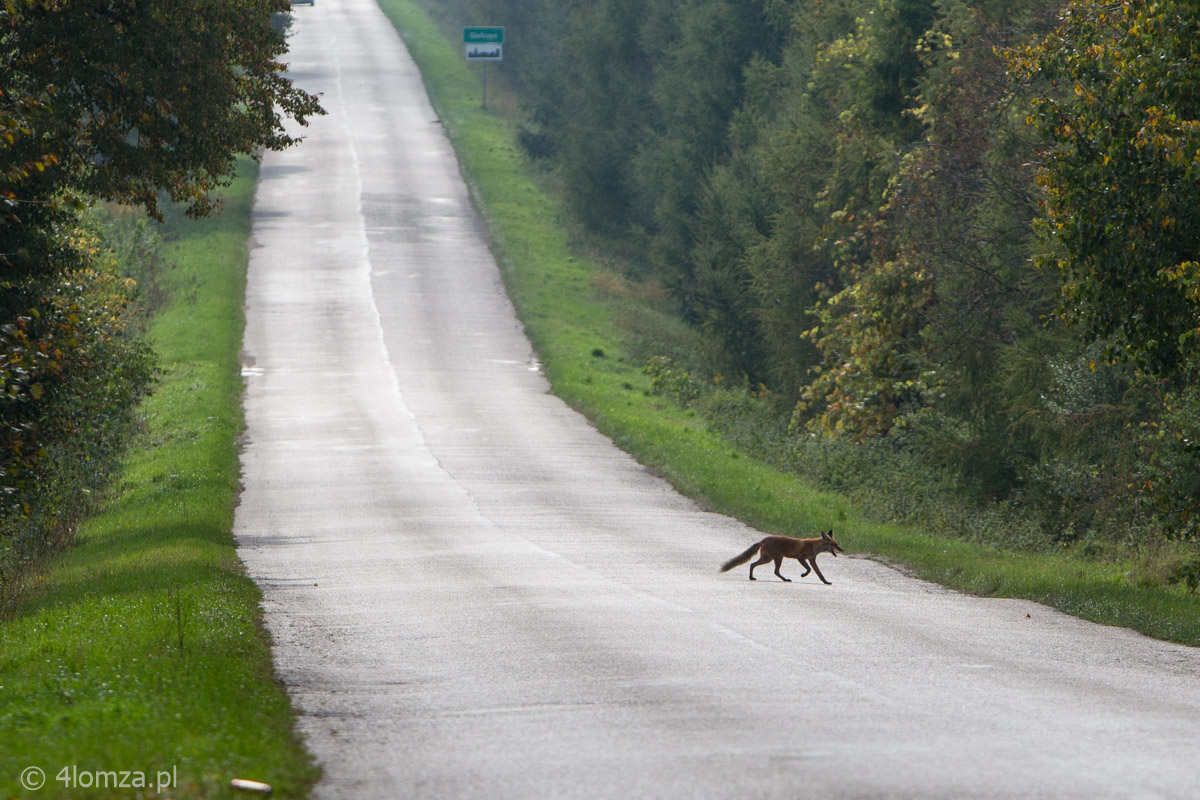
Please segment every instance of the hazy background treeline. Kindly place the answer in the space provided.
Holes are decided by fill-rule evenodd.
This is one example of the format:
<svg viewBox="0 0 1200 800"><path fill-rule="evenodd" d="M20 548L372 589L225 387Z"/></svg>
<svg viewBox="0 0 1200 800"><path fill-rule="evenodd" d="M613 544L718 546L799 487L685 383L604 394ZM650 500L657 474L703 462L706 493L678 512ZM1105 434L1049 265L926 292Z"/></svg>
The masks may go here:
<svg viewBox="0 0 1200 800"><path fill-rule="evenodd" d="M639 330L659 389L696 409L758 453L860 497L878 513L985 540L1036 547L1073 546L1090 555L1195 538L1200 497L1200 396L1194 386L1200 149L1197 10L1185 3L1132 4L1021 0L419 0L455 35L455 25L505 25L505 61L492 69L519 97L520 143L560 192L582 244L597 249L635 283L664 286L697 336L691 341Z"/></svg>

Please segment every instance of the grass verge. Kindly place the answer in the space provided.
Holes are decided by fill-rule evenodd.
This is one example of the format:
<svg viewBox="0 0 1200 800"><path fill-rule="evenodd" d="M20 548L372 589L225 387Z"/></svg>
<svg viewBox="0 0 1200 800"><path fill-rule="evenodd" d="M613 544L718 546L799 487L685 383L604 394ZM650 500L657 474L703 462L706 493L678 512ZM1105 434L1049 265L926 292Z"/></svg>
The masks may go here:
<svg viewBox="0 0 1200 800"><path fill-rule="evenodd" d="M629 313L612 295L598 289L612 278L574 254L554 200L532 178L516 146L514 130L504 119L481 109L480 76L465 64L459 48L449 43L413 0L378 0L418 63L434 104L457 151L462 168L488 224L510 295L558 395L589 416L597 427L643 463L659 471L684 493L767 532L812 535L816 529L834 527L842 544L852 551L873 554L905 567L917 576L975 594L1031 599L1096 622L1128 627L1164 639L1200 646L1200 599L1179 587L1141 585L1128 577L1138 565L1090 562L1066 556L1014 553L870 521L855 512L851 500L815 490L793 475L782 473L738 451L691 413L650 393L649 380L631 355L640 347L613 319ZM656 319L649 327L666 328L671 323ZM648 307L639 312L644 316L658 313Z"/></svg>
<svg viewBox="0 0 1200 800"><path fill-rule="evenodd" d="M260 595L237 558L231 534L239 471L235 440L241 428L239 361L250 208L256 171L248 159L236 184L224 193L224 212L214 220L171 222L163 286L171 300L153 321L150 333L162 370L160 385L144 405L145 433L129 454L99 514L82 526L73 544L34 573L0 630L0 797L234 797L229 780L237 776L271 783L275 797L305 797L317 774L292 730L293 710L273 675L268 637L261 627ZM32 791L26 768L42 769L44 788Z"/></svg>

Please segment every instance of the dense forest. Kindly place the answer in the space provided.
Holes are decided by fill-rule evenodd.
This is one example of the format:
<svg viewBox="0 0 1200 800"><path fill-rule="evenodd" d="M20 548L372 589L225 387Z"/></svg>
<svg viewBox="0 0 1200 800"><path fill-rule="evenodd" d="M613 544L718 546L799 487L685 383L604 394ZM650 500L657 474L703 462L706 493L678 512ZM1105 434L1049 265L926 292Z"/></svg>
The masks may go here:
<svg viewBox="0 0 1200 800"><path fill-rule="evenodd" d="M507 27L501 79L519 102L519 141L530 159L558 190L583 241L620 265L629 280L664 286L697 336L695 348L653 354L655 382L767 457L858 495L881 515L934 525L960 535L1026 547L1070 547L1095 556L1162 540L1195 544L1200 510L1200 391L1195 382L1200 342L1200 7L1188 1L992 0L420 0L445 26L491 24Z"/></svg>

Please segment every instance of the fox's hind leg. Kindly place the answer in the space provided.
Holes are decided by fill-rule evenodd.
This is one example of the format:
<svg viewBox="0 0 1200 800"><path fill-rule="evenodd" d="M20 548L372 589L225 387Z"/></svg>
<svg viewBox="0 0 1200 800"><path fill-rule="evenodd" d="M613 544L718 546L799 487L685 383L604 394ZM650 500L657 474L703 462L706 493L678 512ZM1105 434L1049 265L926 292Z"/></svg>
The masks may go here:
<svg viewBox="0 0 1200 800"><path fill-rule="evenodd" d="M750 571L749 580L756 580L753 573L756 567L769 562L772 560L772 556L760 551L760 559L750 565ZM778 567L777 565L776 571L778 571Z"/></svg>
<svg viewBox="0 0 1200 800"><path fill-rule="evenodd" d="M809 563L806 559L802 557L798 557L797 560L805 567L805 571L800 577L802 578L808 575L812 570L812 569ZM815 564L815 558L814 561Z"/></svg>

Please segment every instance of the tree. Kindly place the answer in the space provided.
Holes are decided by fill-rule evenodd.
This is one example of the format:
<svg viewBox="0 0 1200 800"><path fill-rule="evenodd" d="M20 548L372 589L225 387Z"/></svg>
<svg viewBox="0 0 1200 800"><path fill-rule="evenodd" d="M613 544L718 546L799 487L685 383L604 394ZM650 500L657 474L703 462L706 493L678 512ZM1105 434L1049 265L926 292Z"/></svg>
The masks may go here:
<svg viewBox="0 0 1200 800"><path fill-rule="evenodd" d="M66 194L76 193L143 206L155 216L160 190L198 216L212 210L211 191L232 179L237 154L284 148L298 140L283 129L283 115L302 122L321 111L316 98L293 87L279 58L286 50L285 37L271 26L271 13L288 11L289 0L113 0L104 4L83 0L11 0L0 7L0 137L1 267L24 274L48 269L46 234L56 223Z"/></svg>
<svg viewBox="0 0 1200 800"><path fill-rule="evenodd" d="M1189 0L1071 0L1052 35L1014 55L1011 65L1039 90L1029 119L1050 143L1038 178L1045 191L1041 232L1050 252L1041 262L1059 270L1063 279L1061 315L1084 326L1087 335L1111 340L1109 354L1169 379L1182 377L1181 369L1193 364L1200 351L1200 95L1200 6Z"/></svg>
<svg viewBox="0 0 1200 800"><path fill-rule="evenodd" d="M656 272L675 288L690 280L687 251L694 241L693 228L698 195L706 173L727 154L729 125L736 108L744 99L743 82L748 63L755 58L768 61L777 60L782 37L758 0L693 0L679 3L670 16L669 32L652 48L656 55L654 80L650 94L655 112L642 134L633 167L636 190L645 218L634 221L651 231L650 256Z"/></svg>
<svg viewBox="0 0 1200 800"><path fill-rule="evenodd" d="M545 93L544 98L561 104L561 108L536 114L555 143L568 206L586 228L617 240L629 233L631 222L636 216L631 166L644 120L654 113L648 90L652 79L654 54L644 48L640 31L668 12L669 0L646 3L641 0L601 0L571 7L564 45L570 57L560 64L561 72L556 78L557 94Z"/></svg>
<svg viewBox="0 0 1200 800"><path fill-rule="evenodd" d="M888 204L904 171L907 153L922 134L923 122L913 111L923 66L916 47L933 20L933 5L919 0L887 2L857 20L854 29L820 47L813 75L813 93L821 92L837 115L828 128L833 147L816 207L826 215L816 242L831 255L838 274L819 290L825 298L812 309L818 323L804 333L824 356L808 386L802 390L796 420L811 419L813 428L832 430L859 439L886 433L920 377L920 332L930 298L929 273L917 260L902 258L888 220Z"/></svg>
<svg viewBox="0 0 1200 800"><path fill-rule="evenodd" d="M212 190L233 180L238 154L287 147L298 140L282 126L285 115L301 123L321 111L316 98L293 87L279 58L287 47L282 33L272 26L272 14L289 10L289 0L6 0L0 7L0 523L22 516L58 518L72 494L99 478L96 455L117 450L151 375L148 347L135 340L129 315L135 299L130 282L121 280L81 222L80 210L95 197L140 206L157 217L160 191L198 217L213 210Z"/></svg>

